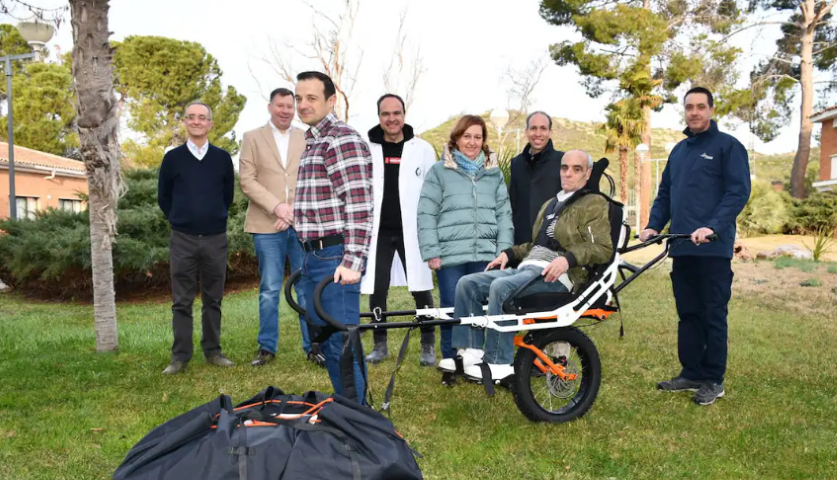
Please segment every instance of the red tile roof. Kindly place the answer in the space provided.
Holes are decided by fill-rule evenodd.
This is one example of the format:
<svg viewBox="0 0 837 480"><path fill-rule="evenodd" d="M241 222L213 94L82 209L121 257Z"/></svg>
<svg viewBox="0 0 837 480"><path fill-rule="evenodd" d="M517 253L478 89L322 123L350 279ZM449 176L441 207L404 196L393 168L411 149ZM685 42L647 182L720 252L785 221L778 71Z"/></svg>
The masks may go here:
<svg viewBox="0 0 837 480"><path fill-rule="evenodd" d="M813 113L810 118L813 118L819 116L825 113L833 111L837 111L837 104L833 106L829 107L822 110L818 112Z"/></svg>
<svg viewBox="0 0 837 480"><path fill-rule="evenodd" d="M41 167L62 169L84 173L86 170L83 162L78 161L16 145L14 148L14 157L15 165L37 166ZM0 142L0 164L8 165L8 156L9 148L8 143L4 142Z"/></svg>

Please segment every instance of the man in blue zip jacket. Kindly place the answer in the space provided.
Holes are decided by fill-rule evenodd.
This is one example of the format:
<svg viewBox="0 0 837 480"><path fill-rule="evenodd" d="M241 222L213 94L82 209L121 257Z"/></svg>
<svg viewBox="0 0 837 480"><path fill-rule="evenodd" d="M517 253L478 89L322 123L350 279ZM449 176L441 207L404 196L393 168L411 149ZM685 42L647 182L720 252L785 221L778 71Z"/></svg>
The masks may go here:
<svg viewBox="0 0 837 480"><path fill-rule="evenodd" d="M733 276L731 262L736 231L736 219L748 200L751 188L748 155L744 146L732 136L719 131L714 119L714 101L710 91L700 86L688 91L684 99L687 127L684 131L688 138L678 143L669 156L647 226L639 235L642 242L658 234L670 220L670 233L691 233L691 241L673 245L670 255L673 260L671 277L678 315L678 354L682 369L678 376L656 384L659 390L671 392L695 391L694 401L701 405L709 405L724 396L724 377L727 361L727 315ZM714 233L719 238L710 244L706 238Z"/></svg>

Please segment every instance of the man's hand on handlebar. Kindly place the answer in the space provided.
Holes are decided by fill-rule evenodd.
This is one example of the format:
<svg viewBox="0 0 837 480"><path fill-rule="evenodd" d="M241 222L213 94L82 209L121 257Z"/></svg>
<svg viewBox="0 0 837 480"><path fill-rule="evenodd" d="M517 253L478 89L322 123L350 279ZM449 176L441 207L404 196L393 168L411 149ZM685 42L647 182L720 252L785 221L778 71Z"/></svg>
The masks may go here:
<svg viewBox="0 0 837 480"><path fill-rule="evenodd" d="M652 237L659 235L659 232L653 229L647 228L643 230L642 230L639 236L640 241L643 242L647 241Z"/></svg>
<svg viewBox="0 0 837 480"><path fill-rule="evenodd" d="M706 227L702 227L694 231L691 235L691 240L695 245L699 245L705 243L709 243L711 240L707 238L715 233L712 229Z"/></svg>
<svg viewBox="0 0 837 480"><path fill-rule="evenodd" d="M350 285L355 284L359 282L361 277L361 273L340 265L335 271L334 276L334 283L339 283L343 285Z"/></svg>

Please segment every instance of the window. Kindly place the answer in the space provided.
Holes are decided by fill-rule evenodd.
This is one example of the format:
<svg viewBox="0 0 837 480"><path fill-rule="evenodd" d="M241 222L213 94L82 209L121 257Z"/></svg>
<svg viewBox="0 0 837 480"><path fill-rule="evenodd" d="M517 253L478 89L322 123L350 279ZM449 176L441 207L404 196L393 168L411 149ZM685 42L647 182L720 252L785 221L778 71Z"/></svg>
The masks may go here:
<svg viewBox="0 0 837 480"><path fill-rule="evenodd" d="M837 179L837 155L832 155L831 160L831 179Z"/></svg>
<svg viewBox="0 0 837 480"><path fill-rule="evenodd" d="M26 218L31 219L35 219L35 213L38 208L38 197L16 197L17 218L22 219Z"/></svg>
<svg viewBox="0 0 837 480"><path fill-rule="evenodd" d="M59 199L59 210L78 213L82 210L82 204L81 200L75 199Z"/></svg>

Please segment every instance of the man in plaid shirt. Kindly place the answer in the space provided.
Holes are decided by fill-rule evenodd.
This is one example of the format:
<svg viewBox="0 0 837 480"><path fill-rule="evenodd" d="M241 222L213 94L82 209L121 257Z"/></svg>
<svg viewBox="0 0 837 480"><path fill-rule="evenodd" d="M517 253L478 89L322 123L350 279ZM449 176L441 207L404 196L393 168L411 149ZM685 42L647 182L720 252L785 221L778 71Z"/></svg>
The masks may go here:
<svg viewBox="0 0 837 480"><path fill-rule="evenodd" d="M316 285L327 276L333 276L334 282L323 291L322 306L332 317L346 325L359 324L360 281L368 251L372 227L372 161L368 146L355 130L337 118L332 111L337 100L335 86L327 75L317 72L303 72L298 75L296 89L297 112L301 120L311 127L306 133L306 150L301 159L298 173L294 206L294 225L305 252L302 275L299 281L304 293L307 315L317 325L326 325L316 313L313 304L313 292ZM353 367L354 389L347 385L345 395L341 377L340 360L345 335L338 331L332 334L321 346L335 393L356 398L363 403L365 396L363 374L366 366L358 362L358 355L353 355ZM314 339L318 332L311 331Z"/></svg>

